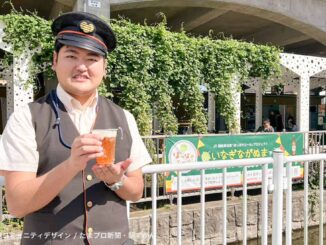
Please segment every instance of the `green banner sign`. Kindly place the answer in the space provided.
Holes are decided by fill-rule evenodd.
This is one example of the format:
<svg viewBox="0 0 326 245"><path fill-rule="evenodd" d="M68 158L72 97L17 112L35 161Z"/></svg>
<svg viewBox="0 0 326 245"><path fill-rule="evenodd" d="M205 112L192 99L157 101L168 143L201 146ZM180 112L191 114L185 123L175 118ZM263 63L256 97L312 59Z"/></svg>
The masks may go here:
<svg viewBox="0 0 326 245"><path fill-rule="evenodd" d="M242 159L271 157L274 149L279 148L284 152L285 156L296 155L303 155L303 133L276 133L274 134L238 135L224 135L220 136L216 135L208 136L172 136L167 138L166 143L166 158L168 163L176 163L180 164L190 162L197 162L221 160ZM194 190L200 188L200 170L193 170L191 171L183 171L181 180L182 190ZM222 169L207 169L205 177L205 186L208 188L222 187ZM227 169L227 186L237 186L242 185L243 175L242 167L232 167ZM261 183L262 170L260 166L247 167L247 184ZM170 172L167 177L166 182L166 188L167 192L175 192L177 189L177 172ZM303 166L299 163L293 163L293 178L303 178ZM269 178L272 174L272 166L269 166Z"/></svg>

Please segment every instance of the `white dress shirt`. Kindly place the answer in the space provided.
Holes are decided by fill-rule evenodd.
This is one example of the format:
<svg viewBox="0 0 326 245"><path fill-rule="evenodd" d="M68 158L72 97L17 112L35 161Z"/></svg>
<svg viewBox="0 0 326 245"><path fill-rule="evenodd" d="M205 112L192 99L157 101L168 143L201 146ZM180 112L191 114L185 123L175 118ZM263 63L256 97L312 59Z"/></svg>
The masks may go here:
<svg viewBox="0 0 326 245"><path fill-rule="evenodd" d="M0 141L0 170L37 172L38 167L39 155L37 147L35 132L32 122L32 118L28 103L18 109L10 116ZM86 105L81 105L78 100L75 99L63 90L59 84L57 90L57 96L64 105L69 115L81 135L82 134L89 133L96 118L96 108L98 97L98 95ZM128 111L124 110L132 140L131 152L130 156L132 162L127 171L133 171L142 167L152 161L150 156L139 134L136 122L132 114ZM42 118L40 114L40 121Z"/></svg>

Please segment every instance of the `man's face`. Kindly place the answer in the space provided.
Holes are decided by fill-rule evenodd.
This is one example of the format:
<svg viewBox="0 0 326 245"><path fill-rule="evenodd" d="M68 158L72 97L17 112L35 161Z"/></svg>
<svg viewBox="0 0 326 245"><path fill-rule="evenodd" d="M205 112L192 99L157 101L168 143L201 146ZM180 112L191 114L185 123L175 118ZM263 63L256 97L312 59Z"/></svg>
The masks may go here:
<svg viewBox="0 0 326 245"><path fill-rule="evenodd" d="M58 81L65 91L77 99L82 98L86 98L94 94L97 88L100 84L105 73L105 67L106 65L104 57L98 54L88 50L75 47L71 46L63 46L58 53L54 52L53 63L53 68L57 75Z"/></svg>

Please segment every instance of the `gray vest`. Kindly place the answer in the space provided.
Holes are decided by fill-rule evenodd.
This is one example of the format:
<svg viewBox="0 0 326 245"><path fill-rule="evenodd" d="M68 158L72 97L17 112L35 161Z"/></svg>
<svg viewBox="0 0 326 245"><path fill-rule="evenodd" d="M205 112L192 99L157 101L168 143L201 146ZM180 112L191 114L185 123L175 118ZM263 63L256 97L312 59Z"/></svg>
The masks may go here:
<svg viewBox="0 0 326 245"><path fill-rule="evenodd" d="M43 244L67 244L71 245L88 244L88 240L93 245L121 244L128 239L128 223L126 207L126 202L105 186L103 182L97 180L91 169L96 160L89 162L84 172L77 174L65 188L50 203L40 210L28 215L24 219L24 229L22 237L22 244L32 245ZM37 149L39 153L39 163L37 176L43 175L68 158L70 154L70 150L63 146L60 142L57 128L54 126L56 118L53 110L51 107L51 100L49 95L29 104L32 116L32 121L36 133ZM97 118L93 129L114 128L122 127L123 131L123 139L118 135L116 145L116 162L127 159L130 155L132 141L125 115L122 109L113 103L102 97L99 97ZM67 144L71 145L73 141L79 134L61 102L59 102L59 113L61 120L61 129L64 140ZM84 198L86 198L86 203L91 201L91 208L84 204ZM87 232L90 227L94 231L91 233ZM85 233L89 234L86 240ZM83 189L83 182L85 186Z"/></svg>

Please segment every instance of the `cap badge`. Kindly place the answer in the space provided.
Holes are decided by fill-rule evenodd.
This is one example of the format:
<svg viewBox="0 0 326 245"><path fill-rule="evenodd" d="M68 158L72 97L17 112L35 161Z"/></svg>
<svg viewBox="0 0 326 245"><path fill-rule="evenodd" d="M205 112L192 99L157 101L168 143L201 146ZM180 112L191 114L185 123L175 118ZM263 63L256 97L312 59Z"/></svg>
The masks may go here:
<svg viewBox="0 0 326 245"><path fill-rule="evenodd" d="M95 29L95 27L93 23L87 23L86 21L82 21L80 24L80 29L85 33L92 33Z"/></svg>

